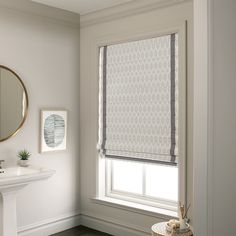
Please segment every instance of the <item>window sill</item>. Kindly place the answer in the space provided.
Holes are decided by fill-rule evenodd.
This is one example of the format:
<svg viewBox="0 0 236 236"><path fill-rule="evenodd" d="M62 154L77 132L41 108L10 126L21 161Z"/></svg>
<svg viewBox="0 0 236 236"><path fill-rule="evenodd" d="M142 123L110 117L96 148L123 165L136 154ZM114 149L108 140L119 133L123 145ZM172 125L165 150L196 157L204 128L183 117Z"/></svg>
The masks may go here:
<svg viewBox="0 0 236 236"><path fill-rule="evenodd" d="M122 200L112 198L108 197L97 197L99 198L95 198L91 199L94 203L112 207L116 208L121 209L132 212L137 213L144 215L155 217L166 220L168 220L171 218L177 218L178 216L177 212L165 209L158 208L156 207L148 206L136 203L134 203Z"/></svg>

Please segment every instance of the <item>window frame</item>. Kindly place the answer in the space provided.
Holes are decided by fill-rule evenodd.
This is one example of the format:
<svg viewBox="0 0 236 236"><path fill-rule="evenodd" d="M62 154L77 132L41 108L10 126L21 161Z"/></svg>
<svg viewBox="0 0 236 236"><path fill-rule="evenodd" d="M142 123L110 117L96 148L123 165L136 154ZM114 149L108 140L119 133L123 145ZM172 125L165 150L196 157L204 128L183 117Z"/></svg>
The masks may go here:
<svg viewBox="0 0 236 236"><path fill-rule="evenodd" d="M113 187L113 177L112 173L113 163L112 164L113 159L105 158L106 183L105 190L105 196L111 198L115 198L120 200L129 201L154 207L161 208L162 208L173 211L177 211L177 202L160 198L150 197L152 196L145 195L146 187L146 180L145 182L146 174L146 165L147 163L137 161L133 161L133 162L137 162L143 165L142 167L143 175L142 190L142 194L137 194L129 192L119 190L115 190ZM171 167L175 168L175 165Z"/></svg>
<svg viewBox="0 0 236 236"><path fill-rule="evenodd" d="M187 170L186 169L187 163L186 159L187 147L186 138L187 134L186 130L187 124L187 102L186 98L187 96L186 85L187 65L186 61L187 53L187 42L186 35L187 21L186 21L167 27L160 27L154 26L146 30L132 35L128 32L125 33L121 36L116 34L112 35L106 35L92 42L96 46L96 69L97 81L99 81L99 51L100 47L121 43L129 42L146 39L154 37L163 36L168 34L177 33L178 35L179 65L179 76L178 74L179 82L179 118L178 122L179 132L179 137L178 141L179 151L178 174L178 189L179 195L178 199L181 203L186 204L186 200L187 192L186 188L187 184L186 175ZM105 196L113 197L117 198L117 195L111 194L106 191L106 187L110 187L111 185L107 179L108 175L106 165L106 158L102 158L98 153L98 157L96 161L97 170L96 199L107 197ZM165 204L154 204L155 206L160 206L167 210L171 207ZM149 205L154 205L151 202L148 206ZM139 204L143 201L138 201ZM97 114L99 113L97 109ZM126 198L127 201L127 195Z"/></svg>

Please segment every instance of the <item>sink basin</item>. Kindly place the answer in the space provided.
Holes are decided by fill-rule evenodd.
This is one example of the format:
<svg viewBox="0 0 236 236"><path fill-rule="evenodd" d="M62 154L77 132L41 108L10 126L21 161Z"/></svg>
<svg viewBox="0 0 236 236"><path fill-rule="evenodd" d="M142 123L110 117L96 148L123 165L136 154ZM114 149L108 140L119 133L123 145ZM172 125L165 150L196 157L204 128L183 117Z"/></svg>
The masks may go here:
<svg viewBox="0 0 236 236"><path fill-rule="evenodd" d="M16 207L16 197L19 190L31 183L37 181L46 179L52 176L56 171L43 168L31 167L20 167L12 167L1 169L0 178L0 191L2 204L2 208L0 214L0 236L17 236L17 228Z"/></svg>
<svg viewBox="0 0 236 236"><path fill-rule="evenodd" d="M0 170L5 172L4 173L0 173L0 191L8 188L9 187L14 187L14 185L18 186L20 185L24 185L34 181L40 180L48 178L54 174L56 172L53 170L49 170L44 168L30 167L12 167L8 168Z"/></svg>

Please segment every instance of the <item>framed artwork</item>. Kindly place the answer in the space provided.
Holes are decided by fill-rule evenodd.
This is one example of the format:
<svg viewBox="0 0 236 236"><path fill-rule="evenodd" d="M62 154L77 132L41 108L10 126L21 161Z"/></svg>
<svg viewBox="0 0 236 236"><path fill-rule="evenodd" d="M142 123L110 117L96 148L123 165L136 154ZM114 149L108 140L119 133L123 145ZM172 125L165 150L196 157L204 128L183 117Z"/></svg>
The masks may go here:
<svg viewBox="0 0 236 236"><path fill-rule="evenodd" d="M65 110L41 110L41 137L40 152L46 152L64 150L66 149L67 123L67 111Z"/></svg>

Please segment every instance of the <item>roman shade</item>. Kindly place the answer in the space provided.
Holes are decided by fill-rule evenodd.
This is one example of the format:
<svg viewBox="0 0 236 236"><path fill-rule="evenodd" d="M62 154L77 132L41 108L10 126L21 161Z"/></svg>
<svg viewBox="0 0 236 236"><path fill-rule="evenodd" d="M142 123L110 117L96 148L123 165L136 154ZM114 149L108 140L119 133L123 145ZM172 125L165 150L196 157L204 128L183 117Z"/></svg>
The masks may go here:
<svg viewBox="0 0 236 236"><path fill-rule="evenodd" d="M110 158L116 158L155 162L174 165L178 164L178 35L175 33L154 38L104 46L100 47L99 58L99 135L98 148L102 156Z"/></svg>

